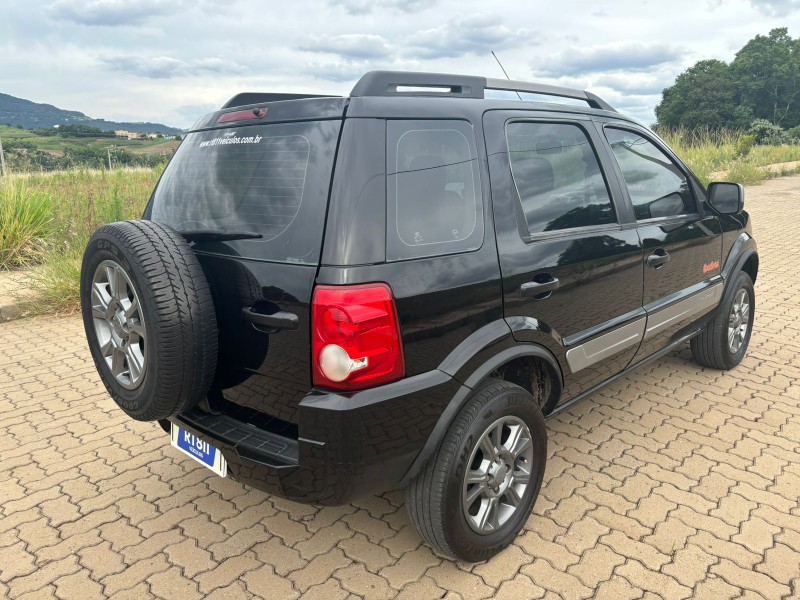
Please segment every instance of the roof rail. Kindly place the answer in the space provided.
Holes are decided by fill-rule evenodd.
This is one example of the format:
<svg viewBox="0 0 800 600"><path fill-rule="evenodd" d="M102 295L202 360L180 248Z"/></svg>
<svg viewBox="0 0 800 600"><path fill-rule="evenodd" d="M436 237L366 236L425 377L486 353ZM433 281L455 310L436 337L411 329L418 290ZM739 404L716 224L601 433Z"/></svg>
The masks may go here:
<svg viewBox="0 0 800 600"><path fill-rule="evenodd" d="M311 98L334 97L327 95L304 94L290 93L270 93L244 92L236 95L229 100L226 104L222 106L222 110L235 107L270 102Z"/></svg>
<svg viewBox="0 0 800 600"><path fill-rule="evenodd" d="M614 108L595 94L581 90L544 84L461 75L396 71L373 71L365 74L356 84L351 93L351 97L362 96L415 96L452 97L484 99L486 89L530 93L575 99L584 101L593 108L617 112Z"/></svg>

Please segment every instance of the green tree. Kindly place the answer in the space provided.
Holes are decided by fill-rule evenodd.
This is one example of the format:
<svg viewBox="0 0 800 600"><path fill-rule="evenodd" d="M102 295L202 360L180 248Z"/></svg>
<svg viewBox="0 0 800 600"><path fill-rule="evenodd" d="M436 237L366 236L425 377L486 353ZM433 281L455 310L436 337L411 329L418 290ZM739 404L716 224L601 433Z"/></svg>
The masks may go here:
<svg viewBox="0 0 800 600"><path fill-rule="evenodd" d="M695 127L704 126L715 128L741 126L750 121L753 115L741 115L737 113L737 93L729 65L719 60L705 60L699 62L677 77L673 85L663 90L661 103L655 109L658 125ZM737 122L744 117L744 122Z"/></svg>
<svg viewBox="0 0 800 600"><path fill-rule="evenodd" d="M734 78L740 91L741 104L751 107L756 118L767 119L775 125L790 127L800 122L800 39L795 40L789 36L787 28L779 28L771 30L768 36L758 35L747 43L737 54L731 66Z"/></svg>

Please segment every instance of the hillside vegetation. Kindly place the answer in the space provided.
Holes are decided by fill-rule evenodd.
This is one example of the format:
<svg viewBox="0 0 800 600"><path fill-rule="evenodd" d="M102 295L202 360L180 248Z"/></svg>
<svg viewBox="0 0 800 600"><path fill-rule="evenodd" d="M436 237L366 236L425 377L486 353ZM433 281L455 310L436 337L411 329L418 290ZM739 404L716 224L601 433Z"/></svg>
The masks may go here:
<svg viewBox="0 0 800 600"><path fill-rule="evenodd" d="M75 168L108 168L109 152L112 167L154 167L168 161L179 144L179 140L155 139L132 139L117 138L110 132L103 132L87 126L67 126L63 128L31 131L14 127L0 126L0 133L8 170L15 173L64 170Z"/></svg>
<svg viewBox="0 0 800 600"><path fill-rule="evenodd" d="M793 39L786 28L772 29L767 36L759 35L749 41L739 50L731 63L715 60L701 60L678 76L674 84L663 91L662 99L655 111L659 126L673 127L727 129L751 129L755 120L762 120L779 129L773 133L788 132L788 137L800 138L800 39Z"/></svg>
<svg viewBox="0 0 800 600"><path fill-rule="evenodd" d="M72 125L77 124L95 127L105 130L125 130L142 133L180 133L180 130L163 124L143 122L114 122L101 119L94 119L81 112L64 110L48 104L36 103L31 101L6 94L0 93L0 123L23 127L28 129L45 128L51 128L58 125Z"/></svg>

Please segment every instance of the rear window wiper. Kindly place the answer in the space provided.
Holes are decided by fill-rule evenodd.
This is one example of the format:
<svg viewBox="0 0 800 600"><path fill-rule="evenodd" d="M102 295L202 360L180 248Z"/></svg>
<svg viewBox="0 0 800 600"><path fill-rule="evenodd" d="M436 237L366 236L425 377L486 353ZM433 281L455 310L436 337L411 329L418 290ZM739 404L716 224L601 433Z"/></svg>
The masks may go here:
<svg viewBox="0 0 800 600"><path fill-rule="evenodd" d="M258 239L263 238L263 235L255 232L237 231L206 229L195 229L191 230L178 231L189 243L224 241L251 239Z"/></svg>

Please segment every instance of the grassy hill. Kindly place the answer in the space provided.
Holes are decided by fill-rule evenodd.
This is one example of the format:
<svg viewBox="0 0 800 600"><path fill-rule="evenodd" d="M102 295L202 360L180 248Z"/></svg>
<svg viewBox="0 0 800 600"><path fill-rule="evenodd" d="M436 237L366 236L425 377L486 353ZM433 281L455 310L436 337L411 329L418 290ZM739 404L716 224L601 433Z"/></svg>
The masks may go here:
<svg viewBox="0 0 800 600"><path fill-rule="evenodd" d="M163 133L178 134L182 130L162 124L143 122L116 122L92 118L80 112L64 110L48 104L37 103L6 94L0 93L0 124L7 124L13 126L20 125L26 129L49 128L58 125L73 125L77 124L95 127L105 130L124 130L140 133Z"/></svg>

